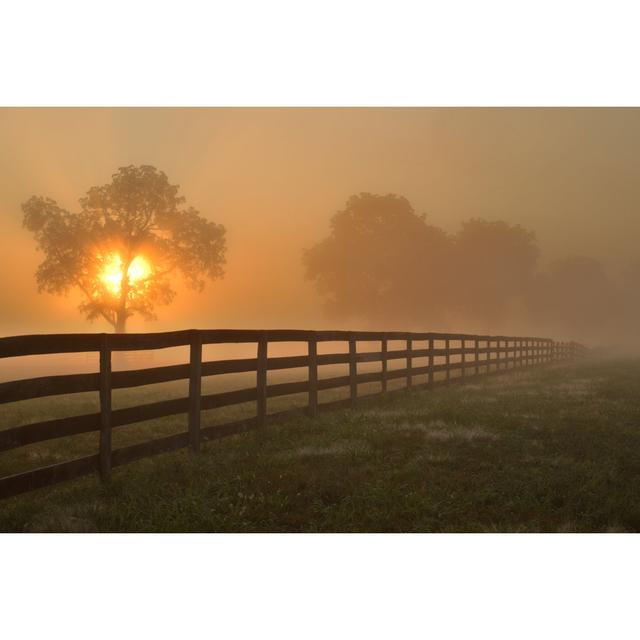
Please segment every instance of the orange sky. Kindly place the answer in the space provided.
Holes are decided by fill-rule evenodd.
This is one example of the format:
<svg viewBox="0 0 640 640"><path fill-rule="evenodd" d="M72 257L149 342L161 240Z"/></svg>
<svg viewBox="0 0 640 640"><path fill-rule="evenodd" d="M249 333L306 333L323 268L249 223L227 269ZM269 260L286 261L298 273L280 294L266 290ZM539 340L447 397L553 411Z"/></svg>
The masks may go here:
<svg viewBox="0 0 640 640"><path fill-rule="evenodd" d="M565 255L588 254L605 260L612 269L635 257L640 230L640 183L637 179L637 151L640 140L640 109L148 109L0 109L0 267L5 277L0 280L0 334L61 331L108 331L100 322L90 325L76 311L78 299L37 294L33 275L39 261L31 236L22 229L20 204L32 195L46 195L72 211L88 187L108 182L117 167L129 164L152 164L166 172L171 182L179 184L188 204L227 228L228 258L226 279L209 284L202 295L181 291L171 308L159 308L159 322L131 321L130 330L159 330L192 326L260 327L279 326L318 328L326 325L316 293L302 278L301 251L327 234L329 217L342 206L349 195L362 191L403 194L435 224L453 232L464 219L477 216L519 223L537 232L544 262Z"/></svg>

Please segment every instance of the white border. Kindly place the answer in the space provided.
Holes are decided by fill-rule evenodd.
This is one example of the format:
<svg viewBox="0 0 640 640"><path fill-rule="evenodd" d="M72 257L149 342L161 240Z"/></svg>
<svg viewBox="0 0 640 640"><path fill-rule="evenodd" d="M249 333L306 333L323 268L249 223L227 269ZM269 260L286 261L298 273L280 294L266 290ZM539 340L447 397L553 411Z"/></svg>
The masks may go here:
<svg viewBox="0 0 640 640"><path fill-rule="evenodd" d="M0 86L0 105L194 106L447 106L636 105L640 103L637 63L639 51L637 3L621 1L513 0L421 0L224 1L102 0L23 0L3 5L0 32L0 55L3 62Z"/></svg>
<svg viewBox="0 0 640 640"><path fill-rule="evenodd" d="M2 623L3 638L111 639L116 638L306 638L519 638L632 638L637 634L636 579L640 566L636 536L619 534L604 536L578 535L181 535L107 536L79 534L63 536L3 536L0 540Z"/></svg>

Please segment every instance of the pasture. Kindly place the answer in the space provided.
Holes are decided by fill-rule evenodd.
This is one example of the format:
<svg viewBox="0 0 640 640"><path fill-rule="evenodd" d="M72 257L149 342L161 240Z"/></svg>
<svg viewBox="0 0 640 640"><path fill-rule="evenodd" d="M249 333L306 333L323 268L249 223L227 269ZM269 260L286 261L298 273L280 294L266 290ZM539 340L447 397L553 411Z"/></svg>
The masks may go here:
<svg viewBox="0 0 640 640"><path fill-rule="evenodd" d="M183 450L144 459L114 470L111 482L103 485L93 476L11 498L0 503L0 531L143 531L291 532L640 531L640 360L592 360L515 371L432 390L419 388L359 400L354 408L327 413L310 420L302 414L282 424L204 444L197 456ZM0 454L2 474L28 463L41 465L96 449L97 433L41 443ZM185 416L174 416L113 431L119 445L184 429ZM93 410L95 399L79 395L38 400L43 415ZM218 410L215 418L203 412L203 425L242 417L242 405ZM1 428L18 420L21 402L3 413ZM162 398L185 390L174 382L153 391ZM296 397L273 399L273 410L290 407ZM126 392L113 402L135 402Z"/></svg>

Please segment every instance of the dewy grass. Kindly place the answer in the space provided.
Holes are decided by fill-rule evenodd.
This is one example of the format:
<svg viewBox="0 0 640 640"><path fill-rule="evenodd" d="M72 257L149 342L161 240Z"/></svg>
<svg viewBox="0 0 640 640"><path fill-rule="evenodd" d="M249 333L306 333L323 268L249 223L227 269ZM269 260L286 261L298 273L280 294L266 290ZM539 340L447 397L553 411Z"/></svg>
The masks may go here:
<svg viewBox="0 0 640 640"><path fill-rule="evenodd" d="M233 532L266 531L284 532L379 531L416 532L461 531L640 531L640 364L639 360L602 360L517 372L430 391L418 389L362 401L353 409L323 414L312 420L302 416L284 424L206 444L197 457L182 451L149 458L115 470L110 485L101 485L96 478L86 478L0 502L0 531L206 531ZM95 433L0 454L1 473L71 457L96 447ZM122 444L185 429L185 416L124 428L119 436ZM4 415L2 429L13 422L11 415Z"/></svg>

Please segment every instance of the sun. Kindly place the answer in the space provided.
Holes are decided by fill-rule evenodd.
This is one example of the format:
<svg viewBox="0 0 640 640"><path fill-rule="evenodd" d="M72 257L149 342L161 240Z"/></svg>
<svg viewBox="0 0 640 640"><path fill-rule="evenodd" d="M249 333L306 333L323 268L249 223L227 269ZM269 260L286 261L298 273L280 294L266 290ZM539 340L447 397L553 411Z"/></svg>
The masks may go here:
<svg viewBox="0 0 640 640"><path fill-rule="evenodd" d="M117 253L112 253L107 256L100 273L99 278L109 292L116 296L120 294L121 290L123 275L123 262L121 256ZM151 267L147 260L141 256L136 256L131 262L127 271L128 280L130 285L143 281L148 278L151 273Z"/></svg>

